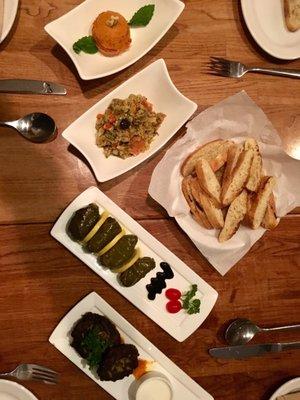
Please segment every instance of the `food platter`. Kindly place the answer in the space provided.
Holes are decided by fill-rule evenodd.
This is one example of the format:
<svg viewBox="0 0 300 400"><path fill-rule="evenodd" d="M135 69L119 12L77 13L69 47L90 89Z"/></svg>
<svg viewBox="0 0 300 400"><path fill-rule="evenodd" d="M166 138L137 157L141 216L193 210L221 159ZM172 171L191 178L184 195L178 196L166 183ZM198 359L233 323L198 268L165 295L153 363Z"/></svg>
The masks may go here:
<svg viewBox="0 0 300 400"><path fill-rule="evenodd" d="M173 389L173 400L180 400L184 398L191 400L213 400L212 396L188 376L130 324L96 293L92 292L83 299L65 315L51 335L49 341L72 362L93 380L117 400L128 400L128 391L134 380L132 375L116 382L105 382L98 379L92 371L83 363L81 358L71 346L70 341L69 334L76 321L86 312L92 312L104 315L112 321L116 326L125 342L133 344L138 348L140 358L150 361L154 361L153 366L153 370L163 373L170 381Z"/></svg>
<svg viewBox="0 0 300 400"><path fill-rule="evenodd" d="M2 32L1 29L1 22L0 25L0 43L3 42L9 33L14 23L17 13L18 8L19 0L4 0L4 6L3 21Z"/></svg>
<svg viewBox="0 0 300 400"><path fill-rule="evenodd" d="M184 2L177 0L154 0L150 2L155 5L155 13L150 24L144 28L140 29L132 30L132 43L128 51L114 57L105 57L98 54L91 55L87 54L76 54L72 48L74 42L79 38L90 34L91 27L93 22L99 13L108 10L118 11L121 14L128 20L138 8L143 6L148 3L142 0L128 0L125 2L118 0L103 0L100 4L98 0L86 0L68 13L46 25L45 30L50 35L61 45L71 58L81 78L87 80L99 78L116 73L134 63L150 50L165 34L174 23L184 9Z"/></svg>
<svg viewBox="0 0 300 400"><path fill-rule="evenodd" d="M217 299L217 292L177 257L150 234L106 196L97 187L90 187L76 198L65 210L58 219L51 231L51 235L67 248L114 288L178 341L183 341L189 336L199 327L209 314L213 307ZM142 254L153 258L156 263L156 267L147 275L135 285L129 288L121 286L113 272L103 268L98 264L97 259L93 254L89 254L84 251L79 243L72 241L66 232L66 227L70 219L74 212L82 207L86 206L91 203L95 203L115 217L125 228L127 232L137 235ZM150 277L154 277L159 269L159 264L163 261L169 263L174 273L174 278L170 281L172 286L184 291L192 284L197 284L198 289L197 293L201 302L200 313L189 315L183 311L173 315L167 313L165 307L166 302L164 296L161 294L153 301L148 300L147 296L146 285L150 282Z"/></svg>
<svg viewBox="0 0 300 400"><path fill-rule="evenodd" d="M292 60L300 57L300 30L291 33L287 28L285 24L283 5L283 1L266 0L260 1L262 0L241 0L241 6L244 19L249 30L254 39L262 49L274 57L286 60Z"/></svg>
<svg viewBox="0 0 300 400"><path fill-rule="evenodd" d="M102 99L70 125L61 135L82 153L91 165L96 177L99 182L104 182L120 175L132 169L147 159L164 146L191 116L197 110L197 105L180 93L171 80L164 60L161 59L154 62L138 73L126 81ZM113 156L106 158L102 149L96 145L96 129L95 127L97 115L104 112L114 98L125 99L131 94L140 94L146 97L150 103L154 104L155 111L163 112L166 116L162 124L158 130L158 134L151 144L149 149L139 155L125 159Z"/></svg>

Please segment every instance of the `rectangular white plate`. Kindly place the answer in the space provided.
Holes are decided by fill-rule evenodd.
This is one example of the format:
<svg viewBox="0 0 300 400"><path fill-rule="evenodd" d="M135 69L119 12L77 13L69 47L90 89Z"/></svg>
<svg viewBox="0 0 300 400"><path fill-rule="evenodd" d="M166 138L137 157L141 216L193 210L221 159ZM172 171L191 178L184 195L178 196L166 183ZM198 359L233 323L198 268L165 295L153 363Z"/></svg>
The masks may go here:
<svg viewBox="0 0 300 400"><path fill-rule="evenodd" d="M199 327L209 314L213 307L217 299L218 293L202 279L177 257L164 246L105 195L97 187L90 187L76 198L65 210L58 219L51 231L51 235L55 238L67 248L114 288L178 341L183 341L189 336ZM148 256L154 258L157 267L151 271L141 280L135 285L129 288L121 286L117 280L117 275L107 269L102 268L98 263L95 255L84 252L80 244L71 240L66 232L66 227L69 220L75 211L91 203L97 203L101 212L105 209L123 225L127 233L133 233L139 238L138 245L141 251L142 256ZM168 287L173 287L178 288L182 293L189 289L191 284L197 284L198 288L197 297L201 300L200 313L191 315L182 310L176 314L169 314L166 310L165 306L167 302L164 292L156 297L154 301L148 300L147 295L146 284L150 283L150 278L155 276L157 271L161 271L159 264L163 261L168 262L172 268L174 274L174 278L166 281Z"/></svg>
<svg viewBox="0 0 300 400"><path fill-rule="evenodd" d="M160 149L184 124L192 115L197 108L197 104L188 99L179 92L171 80L164 60L160 59L150 65L126 81L107 95L72 123L62 134L65 139L79 150L89 162L99 182L104 182L122 174L128 171L141 163L147 159ZM115 156L105 157L103 150L96 145L96 129L95 127L97 115L104 112L114 98L126 99L131 94L140 94L145 96L154 107L154 112L163 112L166 116L158 130L158 135L155 137L148 150L136 156L130 157L125 160Z"/></svg>
<svg viewBox="0 0 300 400"><path fill-rule="evenodd" d="M144 55L161 39L174 23L185 7L184 2L177 0L102 0L87 0L66 14L46 25L45 28L46 32L63 47L74 63L81 78L85 80L95 79L113 74L131 65ZM72 46L80 38L91 34L91 30L93 22L100 13L109 10L117 12L124 16L128 22L138 9L147 4L155 4L155 9L153 17L149 24L145 27L131 28L130 31L132 41L129 49L120 55L112 57L107 57L99 53L91 55L83 53L77 54L74 52Z"/></svg>
<svg viewBox="0 0 300 400"><path fill-rule="evenodd" d="M158 371L164 374L170 380L173 391L173 400L213 400L213 397L209 394L178 367L139 332L96 293L92 292L83 299L68 312L55 329L49 339L50 343L52 344L80 369L117 400L128 400L128 390L134 379L132 375L116 382L110 382L102 381L91 372L88 366L84 365L83 360L70 345L70 332L75 323L87 312L92 312L104 315L114 323L119 331L125 343L133 344L137 347L139 354L139 358L151 361L154 361L152 370Z"/></svg>

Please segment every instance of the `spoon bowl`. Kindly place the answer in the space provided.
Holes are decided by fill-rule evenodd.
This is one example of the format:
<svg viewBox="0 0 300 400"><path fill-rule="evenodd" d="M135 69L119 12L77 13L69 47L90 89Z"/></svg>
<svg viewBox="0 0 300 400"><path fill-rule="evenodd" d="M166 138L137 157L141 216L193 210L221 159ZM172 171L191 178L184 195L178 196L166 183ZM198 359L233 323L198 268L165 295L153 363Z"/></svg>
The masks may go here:
<svg viewBox="0 0 300 400"><path fill-rule="evenodd" d="M225 333L225 339L229 345L240 345L248 343L259 331L260 333L260 328L254 323L247 319L243 319L239 318L232 322L228 327Z"/></svg>
<svg viewBox="0 0 300 400"><path fill-rule="evenodd" d="M47 142L54 139L57 131L56 125L54 121L51 117L46 114L37 112L35 113L29 114L15 121L4 122L0 122L0 126L10 127L16 130L24 137L30 141L36 143L40 143Z"/></svg>

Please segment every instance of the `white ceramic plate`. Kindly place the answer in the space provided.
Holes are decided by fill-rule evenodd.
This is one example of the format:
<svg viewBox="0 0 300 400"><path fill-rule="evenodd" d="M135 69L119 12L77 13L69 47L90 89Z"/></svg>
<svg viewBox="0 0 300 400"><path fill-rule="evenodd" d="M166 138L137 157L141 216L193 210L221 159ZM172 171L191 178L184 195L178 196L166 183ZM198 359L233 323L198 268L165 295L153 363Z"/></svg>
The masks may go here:
<svg viewBox="0 0 300 400"><path fill-rule="evenodd" d="M177 257L164 246L96 187L90 187L76 198L65 210L61 215L55 224L50 234L60 242L114 288L178 341L183 341L197 329L206 318L212 309L217 299L217 292L202 279ZM156 268L151 271L141 280L135 285L129 288L121 286L117 279L116 274L100 266L95 255L84 252L80 244L71 240L66 232L66 227L69 220L75 211L88 205L90 203L97 203L101 212L105 209L122 224L127 233L134 233L139 239L137 246L140 248L142 256L148 256L154 258L156 263ZM182 310L176 314L169 314L166 310L165 306L167 302L164 292L156 297L154 301L148 300L147 295L146 284L150 283L150 278L155 276L157 271L161 271L159 264L163 261L168 262L172 268L174 273L174 278L166 281L167 287L173 287L177 288L183 292L190 288L190 284L198 284L197 298L201 299L200 314L189 315Z"/></svg>
<svg viewBox="0 0 300 400"><path fill-rule="evenodd" d="M271 396L270 400L275 400L278 398L277 397L295 392L299 392L300 390L300 377L296 378L295 378L287 382L277 389L275 393Z"/></svg>
<svg viewBox="0 0 300 400"><path fill-rule="evenodd" d="M84 363L83 360L71 346L70 343L69 334L73 326L85 312L92 312L104 315L112 321L116 326L125 342L133 344L137 347L140 358L151 361L156 361L153 365L153 370L161 372L170 380L173 390L174 395L172 400L180 400L184 399L191 400L213 400L212 396L188 376L150 342L96 293L92 292L77 304L60 322L49 338L50 342L80 369L117 400L127 400L129 387L134 381L134 377L130 376L115 382L100 381L89 369Z"/></svg>
<svg viewBox="0 0 300 400"><path fill-rule="evenodd" d="M63 137L79 150L83 154L90 164L95 174L98 181L104 182L122 174L133 168L148 158L160 149L179 129L190 117L197 110L197 105L182 95L173 84L168 73L164 60L160 59L150 65L129 79L101 100L70 125L63 133ZM142 94L154 105L154 111L164 113L166 117L158 130L158 134L151 144L148 150L136 156L130 157L124 160L116 156L105 157L102 149L96 145L96 128L95 130L96 117L98 113L104 112L114 98L126 99L131 94Z"/></svg>
<svg viewBox="0 0 300 400"><path fill-rule="evenodd" d="M3 22L2 31L0 31L0 43L6 38L12 27L16 17L17 13L19 0L4 0L4 9Z"/></svg>
<svg viewBox="0 0 300 400"><path fill-rule="evenodd" d="M61 17L45 26L45 30L61 45L68 54L74 63L81 78L87 80L103 77L117 72L127 67L135 62L145 54L161 39L174 23L185 7L184 3L178 0L133 0L86 0L80 5ZM136 28L130 28L132 42L130 48L125 52L117 56L111 57L106 57L98 53L92 55L81 53L77 54L72 50L73 43L80 38L91 34L91 27L98 14L104 11L110 10L118 12L124 16L128 22L139 8L150 3L155 5L155 11L152 19L146 27Z"/></svg>
<svg viewBox="0 0 300 400"><path fill-rule="evenodd" d="M0 382L0 399L3 400L38 400L30 391L21 385L15 382L1 379Z"/></svg>
<svg viewBox="0 0 300 400"><path fill-rule="evenodd" d="M276 58L290 60L300 58L300 30L291 33L286 27L285 22L283 4L283 0L241 0L242 12L247 26L251 34L260 47L261 47L268 53Z"/></svg>

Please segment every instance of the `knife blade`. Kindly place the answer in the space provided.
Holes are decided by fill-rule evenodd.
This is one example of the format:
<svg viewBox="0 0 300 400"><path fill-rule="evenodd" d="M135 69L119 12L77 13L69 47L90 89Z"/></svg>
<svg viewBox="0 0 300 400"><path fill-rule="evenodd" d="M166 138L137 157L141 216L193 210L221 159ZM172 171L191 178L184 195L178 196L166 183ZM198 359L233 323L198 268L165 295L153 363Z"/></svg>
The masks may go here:
<svg viewBox="0 0 300 400"><path fill-rule="evenodd" d="M214 357L218 358L231 359L240 359L264 355L265 353L276 352L274 353L280 352L284 350L295 349L300 349L300 342L293 342L291 343L272 343L252 345L247 345L231 346L215 348L209 349L209 354Z"/></svg>
<svg viewBox="0 0 300 400"><path fill-rule="evenodd" d="M0 81L0 93L11 93L40 94L47 95L45 94L56 95L64 95L67 93L66 89L62 86L58 84L52 82L35 80L19 79L5 79Z"/></svg>

